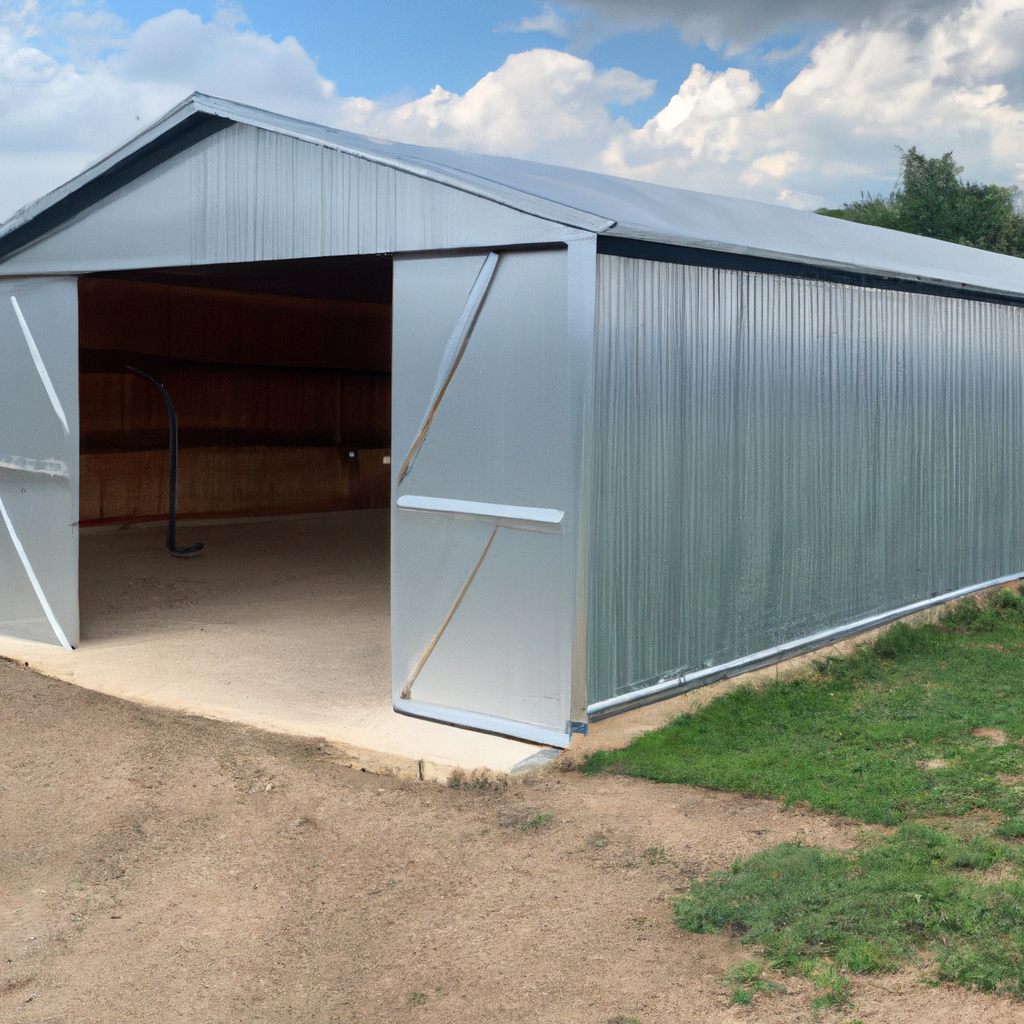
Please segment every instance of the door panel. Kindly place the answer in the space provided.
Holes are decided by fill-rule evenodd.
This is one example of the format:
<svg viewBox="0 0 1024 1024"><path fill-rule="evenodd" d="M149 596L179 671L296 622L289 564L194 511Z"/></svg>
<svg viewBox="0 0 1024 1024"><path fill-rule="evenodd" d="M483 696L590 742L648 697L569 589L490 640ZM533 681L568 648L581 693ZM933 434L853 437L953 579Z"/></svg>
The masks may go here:
<svg viewBox="0 0 1024 1024"><path fill-rule="evenodd" d="M397 710L547 742L566 742L568 734L573 578L567 508L571 507L568 434L566 251L552 250L474 256L396 260L394 287L392 617L394 703Z"/></svg>
<svg viewBox="0 0 1024 1024"><path fill-rule="evenodd" d="M78 643L78 358L77 283L73 278L9 280L0 282L0 634L72 647Z"/></svg>

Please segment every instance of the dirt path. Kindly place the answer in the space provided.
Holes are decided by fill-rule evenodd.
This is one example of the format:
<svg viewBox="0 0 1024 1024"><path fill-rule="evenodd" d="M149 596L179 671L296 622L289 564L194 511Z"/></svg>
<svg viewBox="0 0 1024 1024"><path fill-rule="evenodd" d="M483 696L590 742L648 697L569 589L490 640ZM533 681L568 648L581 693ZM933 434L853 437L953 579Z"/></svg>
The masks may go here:
<svg viewBox="0 0 1024 1024"><path fill-rule="evenodd" d="M629 780L550 772L490 788L454 788L362 773L331 747L127 704L0 662L0 1020L16 1022L329 1022L545 1022L599 1024L622 1017L643 1022L810 1021L807 985L786 978L788 994L758 999L751 1008L730 1007L718 976L752 952L734 937L682 934L671 922L670 900L695 876L785 838L843 847L856 840L856 827L765 801ZM855 982L856 1011L823 1016L833 1021L1004 1022L1024 1020L1021 1004L917 983L914 971L900 976Z"/></svg>

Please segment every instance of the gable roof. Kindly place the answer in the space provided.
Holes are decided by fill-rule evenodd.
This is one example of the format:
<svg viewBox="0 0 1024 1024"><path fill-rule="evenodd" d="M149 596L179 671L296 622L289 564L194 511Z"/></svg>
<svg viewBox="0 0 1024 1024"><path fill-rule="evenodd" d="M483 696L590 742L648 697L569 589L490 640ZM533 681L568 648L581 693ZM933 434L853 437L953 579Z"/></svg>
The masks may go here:
<svg viewBox="0 0 1024 1024"><path fill-rule="evenodd" d="M22 209L0 228L0 262L58 228L159 164L230 125L245 124L341 152L451 187L530 215L613 239L659 244L931 284L1012 297L1024 296L1024 260L896 231L862 225L754 201L719 196L513 158L471 154L374 139L195 93L142 133L64 185Z"/></svg>

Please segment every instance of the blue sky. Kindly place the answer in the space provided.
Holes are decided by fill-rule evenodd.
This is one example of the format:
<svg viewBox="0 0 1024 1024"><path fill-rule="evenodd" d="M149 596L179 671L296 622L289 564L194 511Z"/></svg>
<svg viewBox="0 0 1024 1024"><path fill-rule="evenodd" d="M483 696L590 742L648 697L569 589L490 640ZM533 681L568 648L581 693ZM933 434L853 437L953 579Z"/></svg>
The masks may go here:
<svg viewBox="0 0 1024 1024"><path fill-rule="evenodd" d="M72 176L196 89L358 132L437 146L513 155L809 209L892 188L900 146L917 145L931 155L953 150L971 178L1008 184L1024 180L1024 0L630 0L507 0L380 1L369 3L184 0L0 0L0 217Z"/></svg>
<svg viewBox="0 0 1024 1024"><path fill-rule="evenodd" d="M565 47L567 42L545 31L509 31L513 27L544 14L546 5L535 2L437 0L431 3L411 3L406 0L377 0L373 3L341 2L282 3L277 0L250 0L236 6L256 31L278 39L291 34L316 61L320 73L336 83L339 94L411 99L438 84L461 94L501 63L510 52L537 47ZM775 99L807 58L810 42L832 25L826 21L772 34L749 51L726 60L720 49L685 42L672 24L635 32L618 32L609 38L583 42L568 48L603 67L622 66L658 83L651 97L622 110L631 122L640 125L665 105L695 62L718 72L731 65L756 69L765 102ZM113 0L105 5L134 28L176 6L160 0ZM210 0L182 5L210 20L229 5ZM798 50L786 61L763 60L765 53Z"/></svg>

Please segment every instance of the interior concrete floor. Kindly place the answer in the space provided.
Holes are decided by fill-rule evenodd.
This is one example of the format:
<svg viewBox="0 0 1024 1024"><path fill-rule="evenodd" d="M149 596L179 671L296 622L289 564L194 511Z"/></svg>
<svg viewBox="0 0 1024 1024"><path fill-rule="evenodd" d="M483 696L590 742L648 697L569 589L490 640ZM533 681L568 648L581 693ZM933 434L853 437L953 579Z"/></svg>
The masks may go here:
<svg viewBox="0 0 1024 1024"><path fill-rule="evenodd" d="M54 646L0 638L0 656L17 659L48 675L119 697L285 732L327 738L375 768L422 771L426 777L444 777L454 768L506 771L540 749L535 745L396 715L391 708L388 510L373 510L233 521L179 522L178 545L203 541L203 552L188 558L171 557L164 547L165 523L84 529L80 541L80 594L82 633L80 648L70 652Z"/></svg>

